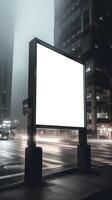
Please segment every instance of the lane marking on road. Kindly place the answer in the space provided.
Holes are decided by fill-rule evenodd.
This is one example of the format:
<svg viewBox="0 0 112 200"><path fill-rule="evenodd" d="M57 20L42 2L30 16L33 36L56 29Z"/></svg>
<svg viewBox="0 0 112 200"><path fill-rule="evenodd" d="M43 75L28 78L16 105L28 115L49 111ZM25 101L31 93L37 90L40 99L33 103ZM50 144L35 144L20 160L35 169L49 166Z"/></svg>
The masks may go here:
<svg viewBox="0 0 112 200"><path fill-rule="evenodd" d="M19 176L23 176L25 174L22 172L20 173L12 174L8 175L0 176L0 180L5 179L11 178Z"/></svg>
<svg viewBox="0 0 112 200"><path fill-rule="evenodd" d="M48 163L46 167L45 166L45 170L44 168L43 171L46 170L50 169L49 170L58 168L64 166L62 164L58 165L53 165L55 164Z"/></svg>
<svg viewBox="0 0 112 200"><path fill-rule="evenodd" d="M45 158L44 157L43 162L46 162L54 164L61 164L65 163L65 162L53 159Z"/></svg>
<svg viewBox="0 0 112 200"><path fill-rule="evenodd" d="M65 163L57 160L52 159L54 160L50 159L47 159L47 158L43 160L43 164L44 168L43 166L43 171L49 169L58 168L56 167L60 167ZM19 176L23 176L24 174L24 172L20 172L22 173L15 173L13 174L0 176L0 180L11 178L13 178Z"/></svg>
<svg viewBox="0 0 112 200"><path fill-rule="evenodd" d="M75 145L65 145L67 144L63 145L65 144L60 144L61 147L72 148L78 149L77 148L77 146Z"/></svg>

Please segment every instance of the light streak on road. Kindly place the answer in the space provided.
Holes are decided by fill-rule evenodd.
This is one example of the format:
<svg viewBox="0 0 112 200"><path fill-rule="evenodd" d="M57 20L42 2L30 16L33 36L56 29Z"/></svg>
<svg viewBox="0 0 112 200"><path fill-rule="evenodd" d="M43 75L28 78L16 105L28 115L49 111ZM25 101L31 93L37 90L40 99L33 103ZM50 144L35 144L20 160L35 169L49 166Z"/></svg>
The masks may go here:
<svg viewBox="0 0 112 200"><path fill-rule="evenodd" d="M50 162L56 164L63 164L61 163L65 164L63 163L65 162L61 161L55 159L45 158L42 160L45 162Z"/></svg>
<svg viewBox="0 0 112 200"><path fill-rule="evenodd" d="M108 139L88 139L88 143L92 144L90 143L96 143L97 144L98 143L103 144L108 143L106 144L111 143L112 143L112 140Z"/></svg>
<svg viewBox="0 0 112 200"><path fill-rule="evenodd" d="M60 141L60 139L59 138L47 137L41 137L37 136L36 139L36 141L45 142L55 143L59 143Z"/></svg>
<svg viewBox="0 0 112 200"><path fill-rule="evenodd" d="M59 143L60 142L60 138L50 137L42 137L36 136L36 141L39 142L37 141L42 142L56 143ZM28 138L28 136L27 135L23 135L22 138L22 139L27 140Z"/></svg>
<svg viewBox="0 0 112 200"><path fill-rule="evenodd" d="M77 145L69 145L67 144L63 145L65 144L60 144L61 147L65 147L71 149L72 148L77 149Z"/></svg>
<svg viewBox="0 0 112 200"><path fill-rule="evenodd" d="M0 176L0 180L11 178L19 176L23 176L25 174L22 172L20 173L12 174L8 175Z"/></svg>
<svg viewBox="0 0 112 200"><path fill-rule="evenodd" d="M61 152L59 147L55 147L46 145L39 145L42 146L43 150L43 152L50 153L55 153L60 154Z"/></svg>
<svg viewBox="0 0 112 200"><path fill-rule="evenodd" d="M112 161L109 162L109 160L104 158L94 158L93 161L95 161L99 163L100 163L104 164L103 163L105 164L109 163L107 164L112 165Z"/></svg>
<svg viewBox="0 0 112 200"><path fill-rule="evenodd" d="M72 140L71 138L71 142L67 143L63 141L61 137L51 136L41 136L37 135L36 138L37 142L37 146L41 146L43 150L43 161L47 167L47 169L56 168L62 166L73 165L71 164L76 163L76 157L77 153L76 148L77 150L78 139ZM10 140L4 141L5 140L0 140L0 160L1 158L0 166L7 164L14 163L18 162L23 164L24 163L25 151L25 147L27 147L27 135L22 135L22 134L17 136L14 140ZM109 163L111 166L112 141L112 140L90 139L88 139L88 143L91 145L92 161L93 162L98 165L98 164Z"/></svg>

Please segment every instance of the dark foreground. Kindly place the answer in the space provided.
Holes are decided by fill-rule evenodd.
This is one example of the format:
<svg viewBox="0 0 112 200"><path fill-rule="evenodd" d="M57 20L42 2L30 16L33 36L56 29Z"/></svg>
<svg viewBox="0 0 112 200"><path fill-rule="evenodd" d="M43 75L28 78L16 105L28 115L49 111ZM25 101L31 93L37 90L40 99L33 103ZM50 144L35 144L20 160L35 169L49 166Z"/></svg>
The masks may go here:
<svg viewBox="0 0 112 200"><path fill-rule="evenodd" d="M76 171L71 171L71 173L56 175L56 177L48 178L43 180L42 186L39 188L33 188L24 186L20 186L17 188L12 188L3 192L0 192L0 200L10 200L8 199L15 200L32 200L62 200L75 200L84 199L91 200L104 199L108 199L108 200L112 199L112 167L110 166L106 166L104 167L100 167L95 169L93 173L87 174L81 174Z"/></svg>

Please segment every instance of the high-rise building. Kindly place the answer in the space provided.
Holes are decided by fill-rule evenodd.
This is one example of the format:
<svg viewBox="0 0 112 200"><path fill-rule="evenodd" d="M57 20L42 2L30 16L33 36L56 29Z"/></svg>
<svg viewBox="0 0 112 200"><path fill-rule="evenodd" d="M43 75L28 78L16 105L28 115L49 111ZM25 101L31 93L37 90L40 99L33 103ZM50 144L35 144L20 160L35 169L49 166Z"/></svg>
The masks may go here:
<svg viewBox="0 0 112 200"><path fill-rule="evenodd" d="M13 17L13 7L12 0L10 2L10 4L8 0L1 0L0 3L0 121L7 118L9 119L10 117L11 96L12 77L12 71L13 53L13 41L14 37L13 32L14 32L13 23L14 18Z"/></svg>
<svg viewBox="0 0 112 200"><path fill-rule="evenodd" d="M88 132L90 131L91 135L97 136L107 136L111 138L112 128L112 90L111 92L112 82L111 80L112 76L112 26L111 28L112 20L112 4L110 0L103 0L105 1L97 0L61 0L56 0L55 3L55 15L54 38L55 46L74 56L74 58L77 58L85 64L86 70L86 84L87 116L87 124Z"/></svg>

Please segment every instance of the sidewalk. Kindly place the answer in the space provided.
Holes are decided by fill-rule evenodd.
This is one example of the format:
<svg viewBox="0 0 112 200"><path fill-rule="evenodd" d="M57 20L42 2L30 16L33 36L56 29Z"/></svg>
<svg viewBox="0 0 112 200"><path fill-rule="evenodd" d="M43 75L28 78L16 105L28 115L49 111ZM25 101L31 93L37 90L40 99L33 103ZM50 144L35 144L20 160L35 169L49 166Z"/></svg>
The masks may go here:
<svg viewBox="0 0 112 200"><path fill-rule="evenodd" d="M39 188L34 188L23 186L13 189L2 192L0 192L0 200L78 200L85 199L90 200L88 199L95 200L100 199L100 197L103 199L112 199L112 189L111 191L112 185L112 167L110 166L104 166L106 167L102 167L96 168L94 173L85 175L83 174L79 174L76 172L67 175L67 174L50 179L47 179L43 181L43 185ZM107 198L107 192L109 193L110 197L108 196ZM103 194L105 198L102 198L102 194Z"/></svg>

